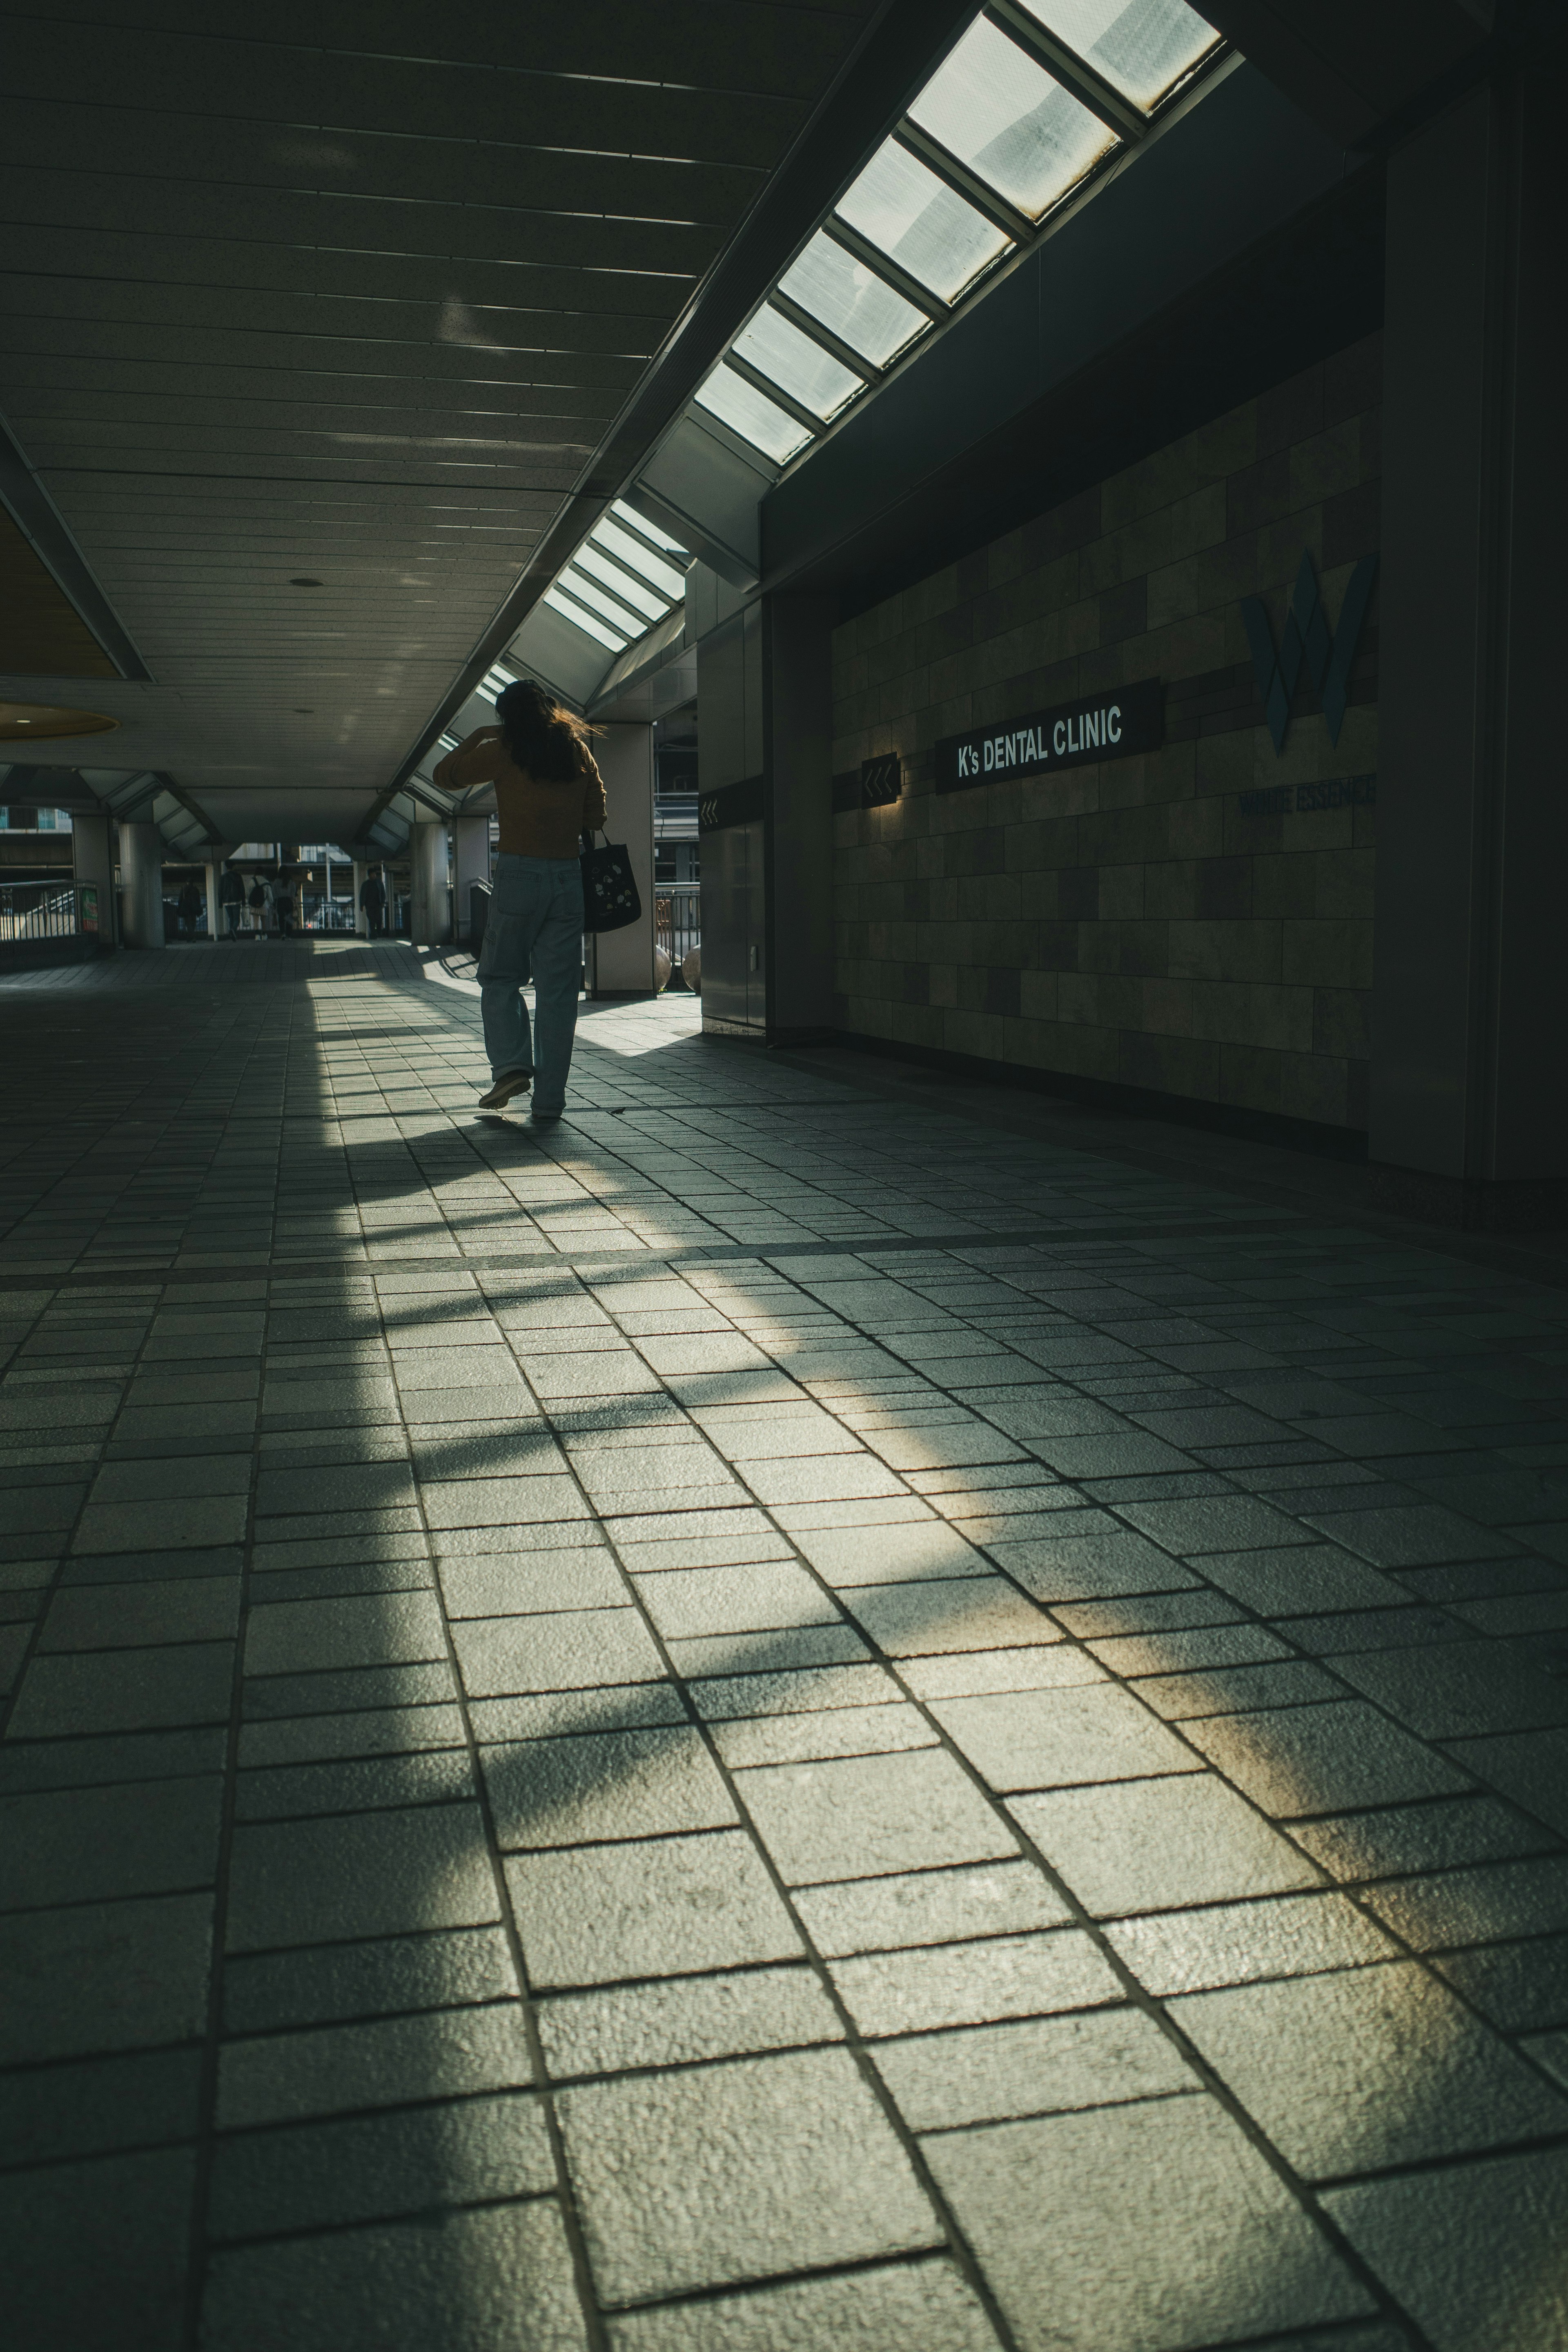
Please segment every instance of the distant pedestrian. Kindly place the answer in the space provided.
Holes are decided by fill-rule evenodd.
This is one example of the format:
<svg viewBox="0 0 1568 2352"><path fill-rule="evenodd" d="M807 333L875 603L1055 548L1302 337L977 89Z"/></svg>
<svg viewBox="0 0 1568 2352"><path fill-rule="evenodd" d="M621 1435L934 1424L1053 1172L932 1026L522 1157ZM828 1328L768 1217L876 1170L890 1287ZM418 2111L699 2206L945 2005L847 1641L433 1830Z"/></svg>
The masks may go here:
<svg viewBox="0 0 1568 2352"><path fill-rule="evenodd" d="M245 908L246 892L242 876L231 866L226 866L218 883L218 900L226 920L226 934L230 940L237 937L241 917Z"/></svg>
<svg viewBox="0 0 1568 2352"><path fill-rule="evenodd" d="M384 932L386 895L384 881L377 873L369 873L360 889L360 907L365 915L369 932L372 937L380 937Z"/></svg>
<svg viewBox="0 0 1568 2352"><path fill-rule="evenodd" d="M271 890L264 877L258 876L253 881L247 898L252 935L259 940L265 936L271 907Z"/></svg>
<svg viewBox="0 0 1568 2352"><path fill-rule="evenodd" d="M286 938L294 936L295 899L292 887L287 879L280 879L273 892L273 903L279 934Z"/></svg>
<svg viewBox="0 0 1568 2352"><path fill-rule="evenodd" d="M193 879L188 879L179 893L177 906L182 927L186 936L195 939L205 903L204 894Z"/></svg>
<svg viewBox="0 0 1568 2352"><path fill-rule="evenodd" d="M493 1081L479 1108L494 1110L533 1086L533 1124L553 1124L563 1109L582 979L584 912L579 856L581 834L603 826L606 812L604 784L586 741L592 730L533 680L518 680L506 687L495 704L500 726L477 730L437 765L434 781L446 791L494 782L500 822L500 851L479 965L484 1034ZM531 973L536 991L537 1062L521 987Z"/></svg>

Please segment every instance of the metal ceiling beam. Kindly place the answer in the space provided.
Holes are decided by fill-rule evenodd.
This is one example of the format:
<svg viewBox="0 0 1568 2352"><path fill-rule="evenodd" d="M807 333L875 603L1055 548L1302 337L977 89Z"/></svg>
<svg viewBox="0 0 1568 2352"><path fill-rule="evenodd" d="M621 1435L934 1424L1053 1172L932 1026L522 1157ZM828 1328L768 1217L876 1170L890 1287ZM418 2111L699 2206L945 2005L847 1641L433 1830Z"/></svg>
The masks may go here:
<svg viewBox="0 0 1568 2352"><path fill-rule="evenodd" d="M831 88L672 328L450 688L429 716L394 779L366 815L367 829L519 628L579 543L671 425L768 289L784 272L872 147L886 136L975 13L975 0L885 0Z"/></svg>
<svg viewBox="0 0 1568 2352"><path fill-rule="evenodd" d="M22 532L123 679L141 684L153 680L64 520L10 434L0 424L0 495Z"/></svg>

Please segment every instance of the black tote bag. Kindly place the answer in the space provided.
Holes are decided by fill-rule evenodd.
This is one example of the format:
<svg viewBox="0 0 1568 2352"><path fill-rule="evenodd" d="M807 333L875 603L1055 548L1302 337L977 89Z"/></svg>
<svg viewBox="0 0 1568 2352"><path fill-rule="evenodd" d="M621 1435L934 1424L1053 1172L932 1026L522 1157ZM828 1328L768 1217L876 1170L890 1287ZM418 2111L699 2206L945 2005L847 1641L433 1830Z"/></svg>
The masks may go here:
<svg viewBox="0 0 1568 2352"><path fill-rule="evenodd" d="M595 845L591 834L580 858L584 910L584 929L590 934L601 934L627 927L641 919L641 902L626 848L622 845Z"/></svg>

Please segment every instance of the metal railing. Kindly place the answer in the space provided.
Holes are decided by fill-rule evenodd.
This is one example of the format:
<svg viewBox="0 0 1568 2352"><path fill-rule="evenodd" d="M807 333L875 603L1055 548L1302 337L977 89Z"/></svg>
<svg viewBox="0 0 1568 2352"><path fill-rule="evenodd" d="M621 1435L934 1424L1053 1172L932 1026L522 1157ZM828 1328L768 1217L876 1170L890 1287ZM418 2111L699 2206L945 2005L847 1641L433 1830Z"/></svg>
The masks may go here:
<svg viewBox="0 0 1568 2352"><path fill-rule="evenodd" d="M16 944L75 937L85 929L90 936L98 933L103 894L89 885L90 904L83 906L81 886L56 882L0 884L0 944ZM84 924L84 914L92 918Z"/></svg>
<svg viewBox="0 0 1568 2352"><path fill-rule="evenodd" d="M688 951L700 944L700 886L697 883L667 883L655 886L655 941L669 958L671 984L679 984L677 978Z"/></svg>

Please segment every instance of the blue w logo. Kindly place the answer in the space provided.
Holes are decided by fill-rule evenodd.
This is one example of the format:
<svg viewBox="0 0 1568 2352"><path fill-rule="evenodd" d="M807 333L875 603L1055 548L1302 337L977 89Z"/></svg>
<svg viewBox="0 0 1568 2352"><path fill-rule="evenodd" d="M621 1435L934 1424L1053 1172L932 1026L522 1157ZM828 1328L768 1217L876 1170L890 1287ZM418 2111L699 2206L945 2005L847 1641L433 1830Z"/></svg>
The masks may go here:
<svg viewBox="0 0 1568 2352"><path fill-rule="evenodd" d="M1242 599L1241 609L1258 686L1276 753L1282 749L1294 694L1303 660L1320 694L1331 745L1336 744L1344 715L1351 670L1376 570L1377 557L1369 554L1358 562L1344 593L1337 634L1331 635L1309 552L1304 551L1278 654L1266 609L1256 596Z"/></svg>

